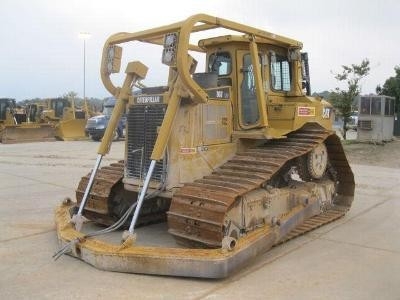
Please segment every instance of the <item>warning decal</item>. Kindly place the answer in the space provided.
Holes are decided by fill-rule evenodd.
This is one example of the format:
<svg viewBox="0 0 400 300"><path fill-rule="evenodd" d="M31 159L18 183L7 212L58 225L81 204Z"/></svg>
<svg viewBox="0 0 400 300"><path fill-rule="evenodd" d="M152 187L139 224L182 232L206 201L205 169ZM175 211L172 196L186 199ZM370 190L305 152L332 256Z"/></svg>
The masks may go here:
<svg viewBox="0 0 400 300"><path fill-rule="evenodd" d="M297 115L300 116L306 117L315 116L315 107L308 107L301 106L297 107Z"/></svg>
<svg viewBox="0 0 400 300"><path fill-rule="evenodd" d="M196 148L181 147L180 149L180 153L183 154L193 154L197 152Z"/></svg>

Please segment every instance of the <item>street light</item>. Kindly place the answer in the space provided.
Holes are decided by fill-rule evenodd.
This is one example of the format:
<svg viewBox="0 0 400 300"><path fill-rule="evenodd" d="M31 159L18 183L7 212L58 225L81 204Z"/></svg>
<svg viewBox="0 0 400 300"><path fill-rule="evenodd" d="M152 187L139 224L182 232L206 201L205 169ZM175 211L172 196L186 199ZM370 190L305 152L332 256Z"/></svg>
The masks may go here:
<svg viewBox="0 0 400 300"><path fill-rule="evenodd" d="M83 98L85 102L86 97L85 96L85 86L86 68L86 39L90 38L91 36L91 34L87 32L80 32L79 34L79 38L82 39L83 39Z"/></svg>

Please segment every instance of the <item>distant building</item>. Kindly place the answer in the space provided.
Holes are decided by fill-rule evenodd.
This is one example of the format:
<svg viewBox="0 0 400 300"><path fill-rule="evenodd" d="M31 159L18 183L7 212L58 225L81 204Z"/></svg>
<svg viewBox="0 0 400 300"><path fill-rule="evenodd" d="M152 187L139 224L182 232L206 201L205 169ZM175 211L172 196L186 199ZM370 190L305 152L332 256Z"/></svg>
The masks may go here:
<svg viewBox="0 0 400 300"><path fill-rule="evenodd" d="M393 139L394 119L395 112L394 108L395 102L395 98L382 95L370 95L366 96L357 96L358 108L358 122L357 126L358 136L358 140L378 142L389 141Z"/></svg>

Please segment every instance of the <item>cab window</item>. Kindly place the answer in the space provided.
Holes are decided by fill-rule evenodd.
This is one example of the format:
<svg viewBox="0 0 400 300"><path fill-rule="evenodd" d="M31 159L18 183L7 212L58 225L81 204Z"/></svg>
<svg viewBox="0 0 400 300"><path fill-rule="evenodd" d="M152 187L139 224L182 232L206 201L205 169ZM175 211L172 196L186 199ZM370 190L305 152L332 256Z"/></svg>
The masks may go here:
<svg viewBox="0 0 400 300"><path fill-rule="evenodd" d="M215 73L219 75L220 76L225 76L230 74L231 73L232 65L232 60L229 52L216 52L218 53L214 53L209 56L208 65L208 72L211 73Z"/></svg>
<svg viewBox="0 0 400 300"><path fill-rule="evenodd" d="M286 57L278 55L272 53L270 57L270 63L271 81L272 89L278 91L291 91L291 76L290 63Z"/></svg>
<svg viewBox="0 0 400 300"><path fill-rule="evenodd" d="M241 118L243 125L248 126L256 125L259 121L259 111L256 93L255 79L254 68L252 62L251 55L246 53L243 57L243 65L242 67L243 77L240 90L241 94Z"/></svg>

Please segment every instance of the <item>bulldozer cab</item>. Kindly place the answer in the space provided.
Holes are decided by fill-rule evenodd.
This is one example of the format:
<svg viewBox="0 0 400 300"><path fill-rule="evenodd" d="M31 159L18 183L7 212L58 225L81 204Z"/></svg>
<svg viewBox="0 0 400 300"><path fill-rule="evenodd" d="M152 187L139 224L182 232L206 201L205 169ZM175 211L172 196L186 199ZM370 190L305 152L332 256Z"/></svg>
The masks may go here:
<svg viewBox="0 0 400 300"><path fill-rule="evenodd" d="M6 98L1 98L0 101L0 122L5 123L8 119L12 124L12 114L16 106L15 101L14 99Z"/></svg>
<svg viewBox="0 0 400 300"><path fill-rule="evenodd" d="M14 99L2 98L4 99L0 99L0 113L1 119L5 124L10 125L26 123L28 121L27 118L26 108L16 104L16 103Z"/></svg>
<svg viewBox="0 0 400 300"><path fill-rule="evenodd" d="M229 96L233 109L233 131L239 137L258 132L260 136L276 138L304 125L296 114L296 107L295 103L304 103L296 106L312 106L316 105L329 107L330 105L309 97L310 91L308 61L307 53L300 53L300 47L289 47L261 41L254 44L247 36L233 36L229 35L199 41L199 45L207 51L206 74L217 75L214 86L218 88L218 96L227 95L228 86L232 92ZM326 120L310 114L315 119L303 118L305 122L316 121L328 129L330 120ZM197 80L194 73L193 78ZM252 48L257 48L257 52Z"/></svg>
<svg viewBox="0 0 400 300"><path fill-rule="evenodd" d="M30 104L27 104L25 108L27 116L27 121L30 122L34 122L34 123L38 122L38 123L42 122L41 117L42 114L44 110L44 105L40 103L34 103Z"/></svg>
<svg viewBox="0 0 400 300"><path fill-rule="evenodd" d="M55 117L60 118L62 118L63 117L64 109L71 106L70 102L66 99L59 98L57 99L51 99L50 102L50 108L55 111L54 112Z"/></svg>
<svg viewBox="0 0 400 300"><path fill-rule="evenodd" d="M71 104L69 100L64 98L56 98L54 99L48 99L47 102L47 109L45 110L45 114L48 118L53 119L62 119L64 116L64 112L70 108Z"/></svg>
<svg viewBox="0 0 400 300"><path fill-rule="evenodd" d="M207 50L208 54L207 61L207 74L217 74L215 87L220 87L215 92L215 97L218 99L230 100L233 104L233 113L235 120L233 123L235 131L246 130L259 127L266 124L261 124L260 108L258 106L256 90L256 78L255 70L249 50L242 50L248 48L248 42L242 40L240 36L235 38L239 41L226 44L218 44ZM259 66L257 70L261 71L261 79L264 81L262 60L261 56L257 58ZM216 41L213 39L206 41L199 41L204 47L209 44L213 45ZM231 41L235 37L230 36L225 39Z"/></svg>

